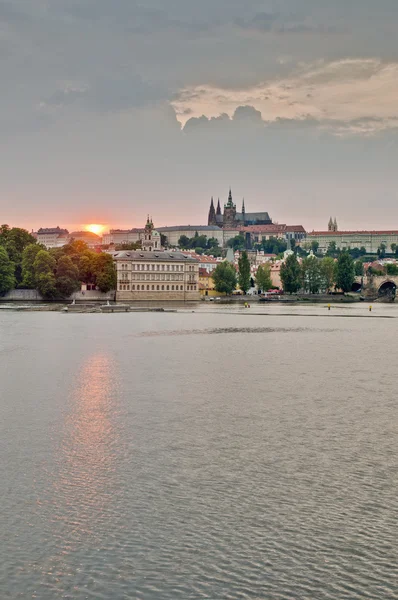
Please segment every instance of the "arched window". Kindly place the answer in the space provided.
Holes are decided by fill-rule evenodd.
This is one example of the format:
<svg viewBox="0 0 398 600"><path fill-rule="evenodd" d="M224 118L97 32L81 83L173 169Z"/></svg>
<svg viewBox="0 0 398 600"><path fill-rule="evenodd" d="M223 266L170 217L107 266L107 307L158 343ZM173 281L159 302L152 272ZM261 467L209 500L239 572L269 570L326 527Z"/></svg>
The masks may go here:
<svg viewBox="0 0 398 600"><path fill-rule="evenodd" d="M149 291L150 287L151 286L147 285L147 291Z"/></svg>
<svg viewBox="0 0 398 600"><path fill-rule="evenodd" d="M167 291L169 291L169 285L167 285Z"/></svg>
<svg viewBox="0 0 398 600"><path fill-rule="evenodd" d="M180 289L182 291L183 291L183 287L181 284Z"/></svg>
<svg viewBox="0 0 398 600"><path fill-rule="evenodd" d="M154 291L155 287L153 284L151 289L153 290L151 291Z"/></svg>
<svg viewBox="0 0 398 600"><path fill-rule="evenodd" d="M161 286L162 291L164 291L164 285Z"/></svg>
<svg viewBox="0 0 398 600"><path fill-rule="evenodd" d="M156 289L158 290L156 291L159 291L160 287L158 284Z"/></svg>
<svg viewBox="0 0 398 600"><path fill-rule="evenodd" d="M171 288L172 291L174 291L174 285L172 285Z"/></svg>

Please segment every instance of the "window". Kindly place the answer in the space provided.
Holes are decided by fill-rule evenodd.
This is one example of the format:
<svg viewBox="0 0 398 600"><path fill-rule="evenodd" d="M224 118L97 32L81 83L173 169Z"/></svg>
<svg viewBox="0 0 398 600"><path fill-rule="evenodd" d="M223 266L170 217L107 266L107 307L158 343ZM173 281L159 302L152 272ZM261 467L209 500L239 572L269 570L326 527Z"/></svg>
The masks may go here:
<svg viewBox="0 0 398 600"><path fill-rule="evenodd" d="M151 286L147 285L147 291L149 291L150 287Z"/></svg>
<svg viewBox="0 0 398 600"><path fill-rule="evenodd" d="M172 285L171 288L172 291L174 291L174 285Z"/></svg>
<svg viewBox="0 0 398 600"><path fill-rule="evenodd" d="M165 265L163 263L162 267L162 271L166 270L165 269Z"/></svg>
<svg viewBox="0 0 398 600"><path fill-rule="evenodd" d="M166 287L167 291L169 291L169 287L171 286L167 285L167 289Z"/></svg>
<svg viewBox="0 0 398 600"><path fill-rule="evenodd" d="M161 286L162 291L164 291L164 285Z"/></svg>
<svg viewBox="0 0 398 600"><path fill-rule="evenodd" d="M132 286L132 290L135 290L135 285L133 284Z"/></svg>
<svg viewBox="0 0 398 600"><path fill-rule="evenodd" d="M153 263L152 267L152 271L156 270L155 269L155 265Z"/></svg>
<svg viewBox="0 0 398 600"><path fill-rule="evenodd" d="M170 271L170 265L167 265L167 271Z"/></svg>
<svg viewBox="0 0 398 600"><path fill-rule="evenodd" d="M153 290L151 291L154 291L155 287L153 284L151 289Z"/></svg>
<svg viewBox="0 0 398 600"><path fill-rule="evenodd" d="M160 264L156 265L157 269L158 272L160 269L160 265L158 265Z"/></svg>
<svg viewBox="0 0 398 600"><path fill-rule="evenodd" d="M146 290L145 289L145 287L143 284L141 287L142 291Z"/></svg>
<svg viewBox="0 0 398 600"><path fill-rule="evenodd" d="M127 289L129 292L130 289L130 285L127 285Z"/></svg>
<svg viewBox="0 0 398 600"><path fill-rule="evenodd" d="M182 291L183 291L183 287L181 284L180 289Z"/></svg>
<svg viewBox="0 0 398 600"><path fill-rule="evenodd" d="M159 291L160 287L158 284L156 287L157 291Z"/></svg>

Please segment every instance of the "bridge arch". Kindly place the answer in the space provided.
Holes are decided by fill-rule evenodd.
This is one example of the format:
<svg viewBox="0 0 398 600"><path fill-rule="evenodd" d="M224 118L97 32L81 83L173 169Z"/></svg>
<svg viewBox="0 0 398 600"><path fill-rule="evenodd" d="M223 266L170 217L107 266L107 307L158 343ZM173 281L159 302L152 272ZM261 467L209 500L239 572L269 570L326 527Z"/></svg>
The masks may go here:
<svg viewBox="0 0 398 600"><path fill-rule="evenodd" d="M387 280L383 282L382 282L378 289L378 296L381 297L388 297L395 298L397 286L395 282L392 280Z"/></svg>
<svg viewBox="0 0 398 600"><path fill-rule="evenodd" d="M361 282L357 281L355 281L352 286L352 290L351 291L355 293L359 293L362 289L362 285Z"/></svg>

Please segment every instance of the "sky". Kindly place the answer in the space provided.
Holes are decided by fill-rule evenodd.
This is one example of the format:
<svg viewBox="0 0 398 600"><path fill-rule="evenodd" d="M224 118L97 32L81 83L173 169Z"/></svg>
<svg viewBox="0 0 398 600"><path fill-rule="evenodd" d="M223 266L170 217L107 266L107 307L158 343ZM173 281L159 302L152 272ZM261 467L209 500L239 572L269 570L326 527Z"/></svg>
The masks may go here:
<svg viewBox="0 0 398 600"><path fill-rule="evenodd" d="M244 196L247 211L268 211L274 222L303 225L308 230L325 229L330 216L337 218L340 229L398 228L398 85L398 0L188 0L0 0L0 222L31 229L59 225L74 230L87 223L102 223L112 227L142 227L149 212L156 225L206 224L211 195L226 203L229 186L239 209Z"/></svg>

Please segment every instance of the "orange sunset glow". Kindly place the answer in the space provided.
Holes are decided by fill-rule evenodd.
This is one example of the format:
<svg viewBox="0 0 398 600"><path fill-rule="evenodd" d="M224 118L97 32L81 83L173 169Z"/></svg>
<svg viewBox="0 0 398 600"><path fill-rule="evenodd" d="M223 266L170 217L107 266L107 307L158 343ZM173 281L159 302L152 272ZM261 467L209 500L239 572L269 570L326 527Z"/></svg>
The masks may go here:
<svg viewBox="0 0 398 600"><path fill-rule="evenodd" d="M98 235L101 235L105 229L105 226L101 224L89 224L85 226L86 231L88 231Z"/></svg>

